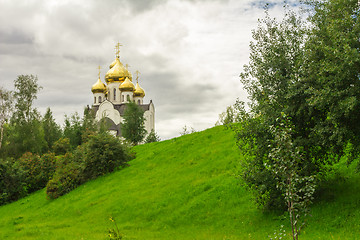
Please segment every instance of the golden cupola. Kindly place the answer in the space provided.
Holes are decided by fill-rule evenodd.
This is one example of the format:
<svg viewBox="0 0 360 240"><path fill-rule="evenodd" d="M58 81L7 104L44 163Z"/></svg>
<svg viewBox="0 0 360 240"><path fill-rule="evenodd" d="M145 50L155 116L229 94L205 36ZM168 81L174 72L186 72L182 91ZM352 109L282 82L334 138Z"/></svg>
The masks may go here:
<svg viewBox="0 0 360 240"><path fill-rule="evenodd" d="M100 76L98 80L92 87L91 90L93 93L105 93L106 91L106 85L100 80Z"/></svg>
<svg viewBox="0 0 360 240"><path fill-rule="evenodd" d="M134 95L136 97L143 97L145 96L145 92L140 86L137 81L135 88Z"/></svg>
<svg viewBox="0 0 360 240"><path fill-rule="evenodd" d="M119 89L122 91L134 91L135 89L135 88L134 84L130 81L129 77L126 77L124 82L119 86Z"/></svg>
<svg viewBox="0 0 360 240"><path fill-rule="evenodd" d="M128 71L123 65L120 61L118 57L116 57L115 62L115 63L106 74L105 77L105 79L107 83L111 82L115 82L120 81L120 82L124 81L126 77L129 77L129 73Z"/></svg>

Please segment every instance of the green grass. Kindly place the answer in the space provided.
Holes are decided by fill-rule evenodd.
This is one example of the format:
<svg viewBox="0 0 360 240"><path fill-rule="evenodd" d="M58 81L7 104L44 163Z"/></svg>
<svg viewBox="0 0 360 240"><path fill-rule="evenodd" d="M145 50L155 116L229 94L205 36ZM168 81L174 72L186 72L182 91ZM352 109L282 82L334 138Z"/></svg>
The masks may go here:
<svg viewBox="0 0 360 240"><path fill-rule="evenodd" d="M127 168L87 183L64 196L52 201L46 199L45 190L41 190L19 201L0 207L0 239L107 239L107 230L115 227L108 217L114 217L125 239L182 239L226 240L243 239L265 239L283 224L289 233L288 223L284 215L280 216L274 213L264 213L257 209L251 198L251 194L241 185L241 181L237 176L241 155L235 144L232 132L221 127L216 127L208 130L161 142L137 146L135 149L137 156ZM336 182L323 191L321 198L313 207L309 224L300 239L360 239L360 193L359 178L357 174L352 174L349 178Z"/></svg>

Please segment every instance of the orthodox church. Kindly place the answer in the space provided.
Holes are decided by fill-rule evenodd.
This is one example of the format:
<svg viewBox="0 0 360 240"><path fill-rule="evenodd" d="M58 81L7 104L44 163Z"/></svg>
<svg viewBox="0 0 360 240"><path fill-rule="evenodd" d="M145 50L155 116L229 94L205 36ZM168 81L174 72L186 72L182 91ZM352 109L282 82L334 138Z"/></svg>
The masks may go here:
<svg viewBox="0 0 360 240"><path fill-rule="evenodd" d="M128 64L124 66L120 60L119 53L119 47L122 46L118 43L116 46L116 56L114 61L110 65L105 77L106 84L103 83L100 78L100 66L99 69L99 77L96 83L92 86L91 90L93 94L94 100L92 107L92 110L96 113L95 118L98 122L103 118L105 118L109 125L109 131L116 136L121 136L121 125L123 121L123 116L126 105L127 102L133 101L137 104L144 110L145 124L145 128L148 134L149 134L151 130L155 130L155 107L151 100L147 104L143 102L145 95L145 91L139 86L139 72L136 70L136 85L134 85L132 75L128 69Z"/></svg>

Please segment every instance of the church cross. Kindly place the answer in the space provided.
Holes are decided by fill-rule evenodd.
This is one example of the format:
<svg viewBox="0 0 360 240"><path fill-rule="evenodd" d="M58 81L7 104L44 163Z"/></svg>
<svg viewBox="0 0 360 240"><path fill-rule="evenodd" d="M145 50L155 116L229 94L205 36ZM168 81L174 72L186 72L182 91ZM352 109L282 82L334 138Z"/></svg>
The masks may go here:
<svg viewBox="0 0 360 240"><path fill-rule="evenodd" d="M136 73L136 79L138 83L138 78L140 73L137 69L135 73Z"/></svg>
<svg viewBox="0 0 360 240"><path fill-rule="evenodd" d="M121 46L123 45L118 42L115 46L116 53L116 57L119 58L120 49L120 45Z"/></svg>
<svg viewBox="0 0 360 240"><path fill-rule="evenodd" d="M129 66L130 67L132 67L128 64L125 65L125 66L128 71Z"/></svg>
<svg viewBox="0 0 360 240"><path fill-rule="evenodd" d="M98 73L99 79L100 77L100 70L101 68L99 64L98 68L99 72Z"/></svg>

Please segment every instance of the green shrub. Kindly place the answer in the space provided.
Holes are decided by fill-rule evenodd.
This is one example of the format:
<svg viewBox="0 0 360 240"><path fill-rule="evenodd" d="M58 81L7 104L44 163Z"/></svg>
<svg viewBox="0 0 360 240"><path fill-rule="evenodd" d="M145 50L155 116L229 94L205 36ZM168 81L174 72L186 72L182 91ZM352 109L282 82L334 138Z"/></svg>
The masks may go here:
<svg viewBox="0 0 360 240"><path fill-rule="evenodd" d="M63 155L70 151L71 149L70 141L69 138L65 138L63 137L56 141L53 146L53 150L56 155Z"/></svg>
<svg viewBox="0 0 360 240"><path fill-rule="evenodd" d="M52 179L47 183L46 188L46 193L49 199L55 199L69 192L75 188L80 185L81 181L80 182L81 175L83 171L83 166L81 162L75 161L75 157L72 153L68 153L59 157L57 163L57 167L54 175Z"/></svg>
<svg viewBox="0 0 360 240"><path fill-rule="evenodd" d="M130 158L127 148L123 145L119 139L113 136L106 133L101 133L91 136L88 141L81 146L77 151L81 151L83 160L85 166L83 174L83 182L88 180L93 179L101 175L112 172L118 168L126 165Z"/></svg>
<svg viewBox="0 0 360 240"><path fill-rule="evenodd" d="M27 186L27 192L30 193L45 187L50 178L53 174L55 170L55 154L51 153L45 154L41 157L35 154L29 153L31 152L26 152L19 158L18 162L23 168L26 173L26 177L25 182Z"/></svg>
<svg viewBox="0 0 360 240"><path fill-rule="evenodd" d="M17 200L23 197L27 194L26 183L25 184L26 173L22 167L15 161L11 158L7 158L6 160L0 159L0 205Z"/></svg>
<svg viewBox="0 0 360 240"><path fill-rule="evenodd" d="M68 153L59 157L56 171L52 179L48 182L46 191L49 199L54 199L67 193L88 180L94 179L97 177L114 171L120 167L126 166L126 164L132 157L127 146L124 146L119 139L106 133L100 133L98 134L88 136L88 141L77 147L77 148L72 154Z"/></svg>

